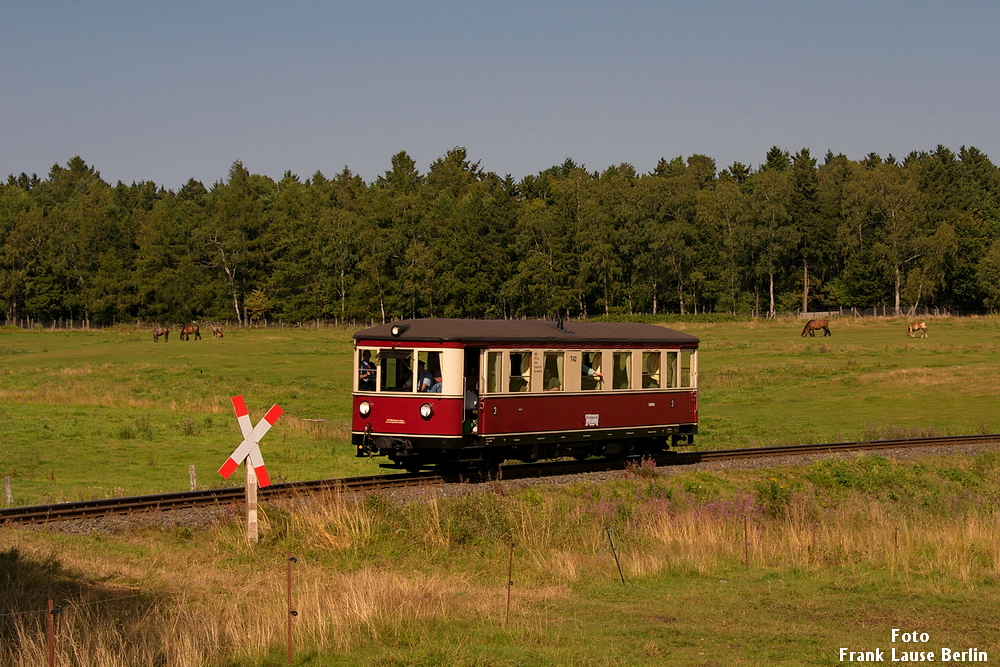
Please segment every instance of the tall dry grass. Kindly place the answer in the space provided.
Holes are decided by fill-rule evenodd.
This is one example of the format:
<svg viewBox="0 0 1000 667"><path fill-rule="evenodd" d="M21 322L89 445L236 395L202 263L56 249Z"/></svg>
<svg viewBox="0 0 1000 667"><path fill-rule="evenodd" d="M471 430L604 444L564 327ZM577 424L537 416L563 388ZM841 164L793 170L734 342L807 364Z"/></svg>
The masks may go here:
<svg viewBox="0 0 1000 667"><path fill-rule="evenodd" d="M748 555L751 568L786 569L815 572L827 568L852 568L883 569L891 576L898 575L951 578L961 582L1000 577L1000 511L960 516L928 515L894 511L880 503L857 497L824 511L818 519L813 504L804 498L794 498L784 513L774 519L751 514L745 524L742 516L717 516L696 510L653 516L643 526L652 546L625 558L626 565L633 576L649 576L668 569L693 571L704 576L724 568L743 565Z"/></svg>
<svg viewBox="0 0 1000 667"><path fill-rule="evenodd" d="M572 595L573 587L618 578L605 527L611 528L625 574L633 581L669 572L686 576L716 576L744 568L747 555L751 570L856 573L905 581L912 578L945 591L1000 578L1000 512L989 501L996 490L986 484L952 502L929 507L855 489L833 496L802 485L793 493L773 479L727 486L704 476L674 482L655 471L639 469L624 483L514 492L497 485L447 499L431 493L423 502L397 503L378 495L354 496L334 492L268 506L261 516L262 544L246 545L239 525L220 527L180 545L169 534L123 539L120 558L110 558L103 542L76 541L53 566L53 556L20 537L13 571L21 583L4 585L21 606L0 604L0 663L18 667L45 664L44 613L3 614L45 609L45 594L32 592L42 582L70 582L60 588L57 664L106 667L258 664L267 657L284 656L287 615L285 605L286 550L299 557L293 568L294 644L296 655L346 653L368 644L417 646L439 635L442 625L502 627L505 607L507 558L515 543L515 630L536 638L544 637L544 600ZM887 463L856 469L895 474ZM967 470L987 469L995 459L967 463ZM762 500L764 491L782 501L770 507ZM0 554L13 543L0 533Z"/></svg>
<svg viewBox="0 0 1000 667"><path fill-rule="evenodd" d="M165 586L150 599L104 598L112 603L87 602L79 598L62 601L63 610L56 616L56 664L61 666L126 667L153 665L172 667L224 664L258 664L263 656L284 654L286 643L286 573L279 562L266 570L226 572L222 561L161 572L157 583ZM294 650L296 654L350 650L362 642L407 642L417 640L428 624L456 619L497 618L501 610L500 591L475 584L457 572L439 575L405 574L376 567L338 573L321 564L296 563L293 576L294 622ZM26 613L4 618L4 645L0 664L23 667L48 664L45 601L35 603L40 613Z"/></svg>

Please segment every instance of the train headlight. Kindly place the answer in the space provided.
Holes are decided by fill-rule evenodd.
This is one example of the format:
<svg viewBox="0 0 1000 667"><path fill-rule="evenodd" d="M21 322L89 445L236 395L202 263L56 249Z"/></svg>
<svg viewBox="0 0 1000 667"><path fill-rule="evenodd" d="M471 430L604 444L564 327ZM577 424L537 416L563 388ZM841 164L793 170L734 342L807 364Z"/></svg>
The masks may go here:
<svg viewBox="0 0 1000 667"><path fill-rule="evenodd" d="M419 411L422 418L426 420L430 419L433 415L433 407L430 403L425 403L420 406Z"/></svg>
<svg viewBox="0 0 1000 667"><path fill-rule="evenodd" d="M358 407L359 413L362 417L366 417L370 414L371 410L371 404L367 401L362 401Z"/></svg>
<svg viewBox="0 0 1000 667"><path fill-rule="evenodd" d="M391 327L390 332L393 337L398 337L403 333L409 328L409 324L398 324Z"/></svg>

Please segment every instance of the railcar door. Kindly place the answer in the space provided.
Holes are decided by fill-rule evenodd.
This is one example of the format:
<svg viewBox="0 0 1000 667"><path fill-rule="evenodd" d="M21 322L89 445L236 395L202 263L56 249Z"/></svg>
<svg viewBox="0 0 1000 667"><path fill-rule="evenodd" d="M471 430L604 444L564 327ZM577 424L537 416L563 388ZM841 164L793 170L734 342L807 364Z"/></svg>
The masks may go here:
<svg viewBox="0 0 1000 667"><path fill-rule="evenodd" d="M464 422L463 431L467 433L472 432L477 423L479 412L479 405L481 382L481 371L480 367L482 348L466 347L464 351L463 391L464 401Z"/></svg>

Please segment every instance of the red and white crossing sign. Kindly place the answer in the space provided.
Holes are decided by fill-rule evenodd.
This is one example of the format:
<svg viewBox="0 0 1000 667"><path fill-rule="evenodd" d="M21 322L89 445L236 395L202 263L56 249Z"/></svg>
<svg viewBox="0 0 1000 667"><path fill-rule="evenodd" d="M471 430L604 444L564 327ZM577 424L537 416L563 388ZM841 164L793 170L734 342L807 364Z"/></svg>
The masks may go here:
<svg viewBox="0 0 1000 667"><path fill-rule="evenodd" d="M264 417L257 425L253 426L242 396L234 396L232 400L242 435L244 439L218 471L224 478L228 479L242 461L249 458L249 464L253 467L258 479L259 487L267 487L270 482L259 447L259 441L268 431L283 413L283 409L276 404L271 407Z"/></svg>

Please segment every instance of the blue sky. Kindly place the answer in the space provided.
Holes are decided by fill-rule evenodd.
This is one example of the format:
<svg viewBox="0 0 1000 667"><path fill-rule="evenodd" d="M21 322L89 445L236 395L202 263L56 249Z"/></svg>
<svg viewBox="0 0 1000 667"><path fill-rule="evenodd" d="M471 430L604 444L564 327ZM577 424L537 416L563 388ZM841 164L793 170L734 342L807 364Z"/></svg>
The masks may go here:
<svg viewBox="0 0 1000 667"><path fill-rule="evenodd" d="M806 146L819 158L829 149L857 160L872 151L902 157L912 150L973 145L1000 160L1000 2L971 0L951 2L778 2L772 1L466 2L116 2L0 0L0 176L25 172L45 176L52 166L79 154L111 183L150 180L173 190L192 177L211 186L239 159L252 172L280 177L287 169L304 178L319 170L331 177L346 165L369 182L390 168L391 155L405 149L423 170L452 147L463 146L484 169L520 178L572 158L594 171L627 161L645 173L661 158L706 153L722 168L736 160L756 167L773 144L794 152Z"/></svg>

